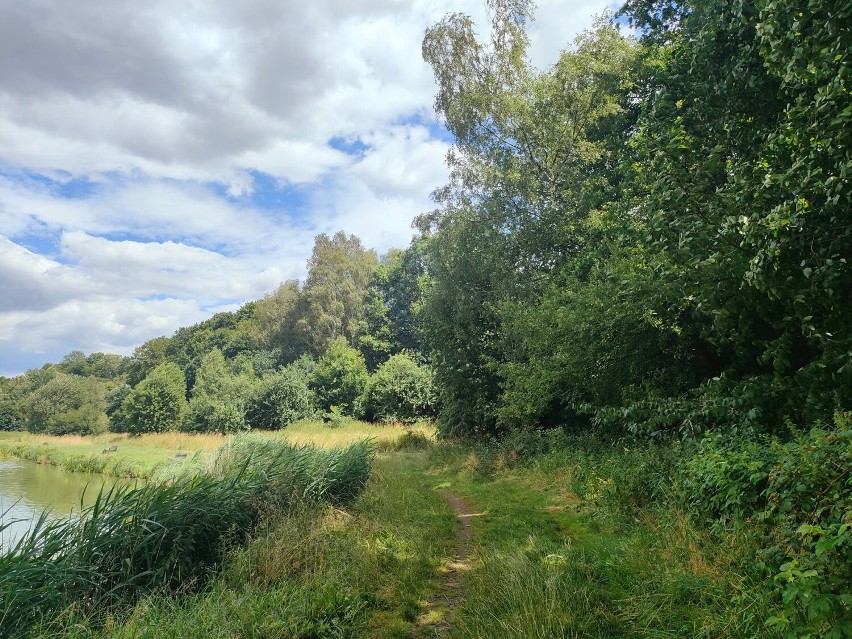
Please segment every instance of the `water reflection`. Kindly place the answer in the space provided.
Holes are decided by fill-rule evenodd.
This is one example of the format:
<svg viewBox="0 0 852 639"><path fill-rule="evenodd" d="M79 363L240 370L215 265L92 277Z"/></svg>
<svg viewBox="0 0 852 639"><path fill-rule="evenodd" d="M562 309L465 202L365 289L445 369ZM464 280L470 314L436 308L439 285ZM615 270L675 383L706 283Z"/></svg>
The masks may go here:
<svg viewBox="0 0 852 639"><path fill-rule="evenodd" d="M59 517L66 516L80 510L82 498L83 506L91 505L101 489L107 490L117 483L126 481L95 474L73 473L52 466L20 461L0 461L0 524L10 524L0 535L0 551L7 548L30 528L31 522L45 510L49 510L52 516Z"/></svg>

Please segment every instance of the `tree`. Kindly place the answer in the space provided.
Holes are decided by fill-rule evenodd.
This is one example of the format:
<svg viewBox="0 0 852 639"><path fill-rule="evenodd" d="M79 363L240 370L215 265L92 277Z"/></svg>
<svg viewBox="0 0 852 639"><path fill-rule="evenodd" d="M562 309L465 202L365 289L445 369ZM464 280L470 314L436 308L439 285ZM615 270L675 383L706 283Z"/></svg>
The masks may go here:
<svg viewBox="0 0 852 639"><path fill-rule="evenodd" d="M66 355L58 366L67 374L82 376L88 376L92 374L91 368L84 353L78 350L74 350Z"/></svg>
<svg viewBox="0 0 852 639"><path fill-rule="evenodd" d="M363 356L348 344L344 337L339 336L330 343L326 352L319 360L311 376L310 387L316 394L319 407L327 412L336 406L343 414L358 417L361 411L361 400L368 381L368 373Z"/></svg>
<svg viewBox="0 0 852 639"><path fill-rule="evenodd" d="M165 337L158 337L149 340L134 350L128 369L127 382L132 388L138 384L155 368L166 361L166 352L170 339Z"/></svg>
<svg viewBox="0 0 852 639"><path fill-rule="evenodd" d="M129 358L115 354L107 353L97 352L89 355L87 359L91 372L90 374L101 379L114 380L124 374L130 362Z"/></svg>
<svg viewBox="0 0 852 639"><path fill-rule="evenodd" d="M201 432L233 433L248 429L245 416L247 399L254 390L255 380L252 371L244 371L239 374L233 374L228 368L221 351L213 349L204 356L196 375L196 381L188 405L188 409L181 426L183 430Z"/></svg>
<svg viewBox="0 0 852 639"><path fill-rule="evenodd" d="M596 249L621 231L622 224L613 223L612 205L622 190L619 157L635 114L631 106L632 72L638 48L604 20L577 39L574 50L564 53L553 69L542 73L530 68L525 59L526 37L524 28L531 18L530 2L490 1L493 19L490 45L477 42L470 18L453 13L427 31L423 47L425 58L432 64L439 87L435 106L457 139L449 158L452 181L434 194L439 210L420 218L429 276L420 316L441 396L439 426L444 433L494 433L501 430L501 389L509 377L520 380L542 362L529 358L534 350L521 346L526 330L520 318L547 320L544 315L524 316L523 309L538 306L555 277L567 281L569 275L582 286L595 260L606 259L608 249ZM566 397L575 389L553 387L552 393ZM540 423L545 416L522 412Z"/></svg>
<svg viewBox="0 0 852 639"><path fill-rule="evenodd" d="M313 408L313 396L308 386L307 379L298 369L291 366L262 379L247 402L246 419L252 428L277 429L283 428L298 420L309 416Z"/></svg>
<svg viewBox="0 0 852 639"><path fill-rule="evenodd" d="M413 353L420 353L420 346L416 331L414 315L421 298L421 280L426 274L423 252L423 241L415 239L407 250L392 249L381 259L372 276L364 304L364 314L357 342L358 348L364 355L369 370L373 371L391 355L407 350Z"/></svg>
<svg viewBox="0 0 852 639"><path fill-rule="evenodd" d="M105 411L104 388L102 383L95 379L60 373L27 397L24 410L28 428L31 432L46 433L55 435L74 434L96 434L105 431L108 421Z"/></svg>
<svg viewBox="0 0 852 639"><path fill-rule="evenodd" d="M179 427L186 409L186 387L184 375L180 367L172 361L157 365L126 397L121 408L127 432L134 434L174 431Z"/></svg>
<svg viewBox="0 0 852 639"><path fill-rule="evenodd" d="M495 246L499 247L504 239L500 233L471 212L465 216L459 210L442 218L439 229L429 238L426 251L429 276L425 280L420 322L424 342L428 347L429 358L434 370L439 405L438 426L443 435L483 435L496 433L500 380L496 368L502 357L499 323L495 306L500 297L494 274L502 270L501 254L492 252Z"/></svg>
<svg viewBox="0 0 852 639"><path fill-rule="evenodd" d="M329 238L325 233L316 237L313 252L308 264L308 276L301 292L304 302L297 324L298 329L304 337L310 353L316 356L324 353L329 344L341 336L353 345L357 337L364 312L364 301L371 276L376 266L377 259L374 251L364 249L359 239L355 235L346 236L342 231Z"/></svg>
<svg viewBox="0 0 852 639"><path fill-rule="evenodd" d="M0 431L24 430L25 420L22 403L16 387L20 386L20 382L21 378L7 378L0 375Z"/></svg>
<svg viewBox="0 0 852 639"><path fill-rule="evenodd" d="M706 342L713 346L722 365L698 396L701 411L714 404L729 423L779 426L787 416L797 420L829 419L833 409L851 406L841 399L852 384L852 368L849 364L852 280L846 257L852 252L852 225L848 217L851 97L843 82L849 66L844 60L852 42L849 30L838 27L851 17L848 3L838 1L733 3L726 0L674 3L639 0L626 3L625 12L644 32L644 39L653 47L662 43L667 61L652 74L632 144L642 159L634 165L638 212L648 220L649 234L663 278L659 291L669 305L689 309Z"/></svg>
<svg viewBox="0 0 852 639"><path fill-rule="evenodd" d="M288 362L295 360L306 348L305 337L297 326L300 316L304 314L304 301L301 295L301 288L297 279L284 282L274 291L257 302L256 317L261 341L266 348L276 353L281 361Z"/></svg>

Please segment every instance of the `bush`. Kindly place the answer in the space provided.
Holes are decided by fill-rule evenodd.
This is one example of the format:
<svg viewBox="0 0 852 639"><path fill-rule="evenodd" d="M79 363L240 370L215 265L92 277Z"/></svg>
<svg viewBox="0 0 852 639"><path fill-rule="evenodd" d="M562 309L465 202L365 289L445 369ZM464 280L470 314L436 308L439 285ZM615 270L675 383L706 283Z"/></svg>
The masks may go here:
<svg viewBox="0 0 852 639"><path fill-rule="evenodd" d="M382 421L412 423L418 420L430 417L434 414L435 402L435 395L432 369L427 366L419 366L410 354L402 353L393 356L379 366L375 374L370 378L367 389L365 407L366 417Z"/></svg>
<svg viewBox="0 0 852 639"><path fill-rule="evenodd" d="M304 377L298 370L289 367L279 372L263 378L246 404L246 419L251 428L270 429L283 428L296 421L311 415L313 408L313 396Z"/></svg>
<svg viewBox="0 0 852 639"><path fill-rule="evenodd" d="M50 419L44 432L51 435L63 435L67 434L90 435L100 434L106 431L109 421L108 417L98 405L86 404L78 408L74 408L57 414Z"/></svg>
<svg viewBox="0 0 852 639"><path fill-rule="evenodd" d="M125 427L128 433L137 434L176 430L180 424L186 409L186 390L184 374L177 364L169 362L158 366L128 394L121 406Z"/></svg>
<svg viewBox="0 0 852 639"><path fill-rule="evenodd" d="M368 382L368 374L364 359L360 352L348 345L344 338L338 338L331 342L325 354L318 362L310 378L310 387L315 391L319 408L328 412L332 406L337 406L347 416L359 417L362 412L361 400Z"/></svg>
<svg viewBox="0 0 852 639"><path fill-rule="evenodd" d="M105 412L106 407L103 384L95 379L60 373L31 394L26 401L25 409L28 431L58 435L71 434L97 434L106 430L107 420Z"/></svg>
<svg viewBox="0 0 852 639"><path fill-rule="evenodd" d="M249 429L245 418L247 397L252 394L256 379L250 366L241 371L234 374L229 370L222 354L218 349L213 349L205 355L197 372L187 413L182 424L182 430L198 432L234 433Z"/></svg>
<svg viewBox="0 0 852 639"><path fill-rule="evenodd" d="M787 443L767 436L758 440L717 435L702 440L697 454L684 463L682 485L694 514L714 521L717 527L728 522L744 522L749 536L759 548L759 565L765 566L772 580L771 594L779 606L779 613L770 621L787 629L787 636L852 637L852 595L848 592L852 578L852 422L847 414L837 413L833 430L818 425L805 434L792 429L795 438Z"/></svg>

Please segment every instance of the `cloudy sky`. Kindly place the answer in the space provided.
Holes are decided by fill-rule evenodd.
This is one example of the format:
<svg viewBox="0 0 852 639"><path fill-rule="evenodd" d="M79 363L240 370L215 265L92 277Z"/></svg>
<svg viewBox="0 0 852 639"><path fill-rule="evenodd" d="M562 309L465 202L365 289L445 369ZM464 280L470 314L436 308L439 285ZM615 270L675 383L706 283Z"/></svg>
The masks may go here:
<svg viewBox="0 0 852 639"><path fill-rule="evenodd" d="M315 234L344 229L380 252L409 243L413 216L430 208L429 193L447 178L443 160L450 140L431 109L435 88L430 69L420 58L423 31L450 10L470 13L487 32L482 0L150 0L11 0L0 3L0 375L14 375L75 350L129 353L140 343L262 296L284 279L303 276ZM541 0L531 32L533 64L546 69L580 30L611 3L604 0Z"/></svg>

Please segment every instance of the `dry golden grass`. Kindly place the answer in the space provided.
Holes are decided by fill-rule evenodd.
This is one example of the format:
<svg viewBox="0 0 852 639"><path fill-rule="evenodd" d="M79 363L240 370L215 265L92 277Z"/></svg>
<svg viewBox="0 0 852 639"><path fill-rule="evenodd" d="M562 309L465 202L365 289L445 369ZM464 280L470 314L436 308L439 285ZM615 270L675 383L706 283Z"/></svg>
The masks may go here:
<svg viewBox="0 0 852 639"><path fill-rule="evenodd" d="M305 421L294 424L283 430L267 433L271 436L284 439L289 442L298 445L310 444L327 448L345 446L366 439L370 439L376 442L395 442L407 432L419 433L430 439L434 439L435 429L433 425L426 423L420 423L409 426L397 424L373 424L354 420L338 427L330 427L322 422L314 421Z"/></svg>
<svg viewBox="0 0 852 639"><path fill-rule="evenodd" d="M106 447L117 446L117 454L147 465L152 465L172 457L178 452L215 451L230 437L216 434L194 434L175 432L132 436L125 434L108 433L94 436L79 436L75 435L55 436L17 432L0 433L0 443L19 443L31 446L50 445L67 455L76 454L101 454ZM294 424L280 431L257 431L257 435L283 440L298 445L310 444L325 448L340 447L367 439L380 443L394 442L408 432L415 432L434 439L435 429L431 424L423 423L411 426L371 424L354 420L335 428L318 421L305 421Z"/></svg>

